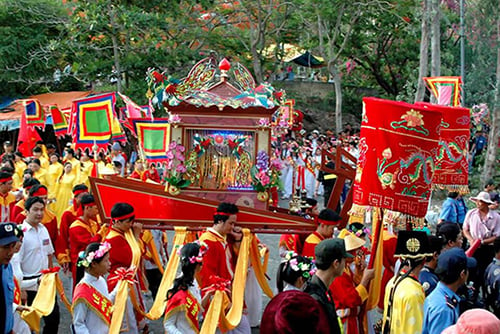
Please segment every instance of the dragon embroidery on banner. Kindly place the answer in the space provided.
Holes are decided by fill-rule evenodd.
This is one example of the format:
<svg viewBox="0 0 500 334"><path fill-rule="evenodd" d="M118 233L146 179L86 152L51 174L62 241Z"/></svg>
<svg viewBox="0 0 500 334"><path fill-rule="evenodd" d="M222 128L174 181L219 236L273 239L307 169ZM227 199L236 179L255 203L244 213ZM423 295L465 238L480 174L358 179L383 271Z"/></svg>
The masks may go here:
<svg viewBox="0 0 500 334"><path fill-rule="evenodd" d="M421 186L417 185L423 181L427 185L431 184L435 168L434 160L431 154L427 154L418 150L410 155L407 159L401 159L400 165L402 172L399 178L400 183L409 185L403 189L402 194L406 195L426 197L428 195L428 191L419 194L418 189Z"/></svg>

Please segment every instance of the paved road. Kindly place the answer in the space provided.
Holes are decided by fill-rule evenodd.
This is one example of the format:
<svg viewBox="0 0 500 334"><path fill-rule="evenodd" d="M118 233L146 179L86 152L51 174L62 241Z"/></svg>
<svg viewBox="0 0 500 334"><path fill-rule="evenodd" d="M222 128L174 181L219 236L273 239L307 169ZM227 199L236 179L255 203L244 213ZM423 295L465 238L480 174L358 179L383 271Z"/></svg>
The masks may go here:
<svg viewBox="0 0 500 334"><path fill-rule="evenodd" d="M275 279L276 275L276 271L279 263L279 257L277 245L278 245L280 235L274 234L259 234L258 236L262 243L267 244L270 250L270 255L268 267L268 275L270 278L270 286L275 291L276 283ZM68 311L61 302L59 302L61 317L59 329L60 334L70 333L71 319L70 315ZM154 334L163 333L162 319L150 322L150 327ZM61 276L67 297L71 296L70 288L71 284L69 276L61 275ZM270 299L264 295L263 298L263 310ZM146 300L149 309L153 300L147 295ZM280 206L284 207L288 207L288 201L280 201ZM169 232L169 241L172 242L173 238L173 232ZM253 328L252 333L257 333L259 332L258 328ZM322 198L320 198L318 202L323 203Z"/></svg>

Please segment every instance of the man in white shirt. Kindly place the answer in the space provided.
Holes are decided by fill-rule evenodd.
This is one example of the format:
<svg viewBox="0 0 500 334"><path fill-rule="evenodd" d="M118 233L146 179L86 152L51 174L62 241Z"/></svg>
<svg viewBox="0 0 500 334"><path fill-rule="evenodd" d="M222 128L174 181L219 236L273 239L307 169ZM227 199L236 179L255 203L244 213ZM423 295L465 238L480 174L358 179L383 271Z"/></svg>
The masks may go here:
<svg viewBox="0 0 500 334"><path fill-rule="evenodd" d="M31 305L37 293L42 271L53 267L52 258L54 251L48 231L41 222L43 217L45 207L45 203L43 199L39 197L30 197L25 201L26 218L21 225L24 232L24 238L20 251L13 256L18 258L23 276L23 280L21 284L21 290L26 292L28 305ZM45 324L43 330L44 334L52 334L58 332L59 320L59 309L57 301L55 301L54 309L48 316L44 317Z"/></svg>

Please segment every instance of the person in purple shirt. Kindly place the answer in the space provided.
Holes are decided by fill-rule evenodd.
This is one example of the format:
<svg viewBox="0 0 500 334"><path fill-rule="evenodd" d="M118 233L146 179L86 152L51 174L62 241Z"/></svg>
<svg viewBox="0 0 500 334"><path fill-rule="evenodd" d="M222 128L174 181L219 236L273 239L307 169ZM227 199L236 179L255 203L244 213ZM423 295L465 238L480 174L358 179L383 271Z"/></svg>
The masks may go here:
<svg viewBox="0 0 500 334"><path fill-rule="evenodd" d="M494 256L493 243L496 237L500 236L500 214L494 210L489 209L489 205L493 204L487 192L481 192L475 197L469 198L476 203L477 208L470 210L466 215L463 226L463 233L471 246L477 243L481 243L478 249L474 252L473 257L478 261L477 269L474 273L472 280L474 281L475 295L479 295L479 289L484 289L484 273L486 268L491 262Z"/></svg>
<svg viewBox="0 0 500 334"><path fill-rule="evenodd" d="M469 275L469 270L475 267L477 263L473 258L468 258L462 249L455 247L441 253L438 259L438 265L436 271L440 278L440 280L433 292L427 297L424 303L424 315L423 334L441 333L443 330L457 322L459 315L459 306L460 298L456 293L458 289L466 283Z"/></svg>

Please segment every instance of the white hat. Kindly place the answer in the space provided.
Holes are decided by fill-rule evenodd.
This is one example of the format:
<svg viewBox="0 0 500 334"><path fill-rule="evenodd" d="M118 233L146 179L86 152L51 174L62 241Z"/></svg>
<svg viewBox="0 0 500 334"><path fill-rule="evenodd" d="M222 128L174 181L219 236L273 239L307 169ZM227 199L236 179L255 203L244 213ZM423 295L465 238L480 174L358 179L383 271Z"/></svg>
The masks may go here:
<svg viewBox="0 0 500 334"><path fill-rule="evenodd" d="M488 204L494 204L493 200L492 202L489 193L482 191L475 197L471 197L470 200L476 201L480 201L484 202Z"/></svg>
<svg viewBox="0 0 500 334"><path fill-rule="evenodd" d="M319 135L320 134L318 130L316 129L311 132Z"/></svg>

